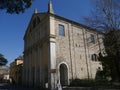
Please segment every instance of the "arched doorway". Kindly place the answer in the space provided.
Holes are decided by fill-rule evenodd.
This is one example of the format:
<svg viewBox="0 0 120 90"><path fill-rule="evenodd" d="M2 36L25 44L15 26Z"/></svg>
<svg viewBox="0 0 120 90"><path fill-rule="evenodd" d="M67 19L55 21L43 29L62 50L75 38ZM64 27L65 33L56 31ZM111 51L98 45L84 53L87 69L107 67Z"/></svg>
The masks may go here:
<svg viewBox="0 0 120 90"><path fill-rule="evenodd" d="M60 71L60 81L62 86L64 86L68 85L68 69L66 65L65 64L61 64L59 69Z"/></svg>

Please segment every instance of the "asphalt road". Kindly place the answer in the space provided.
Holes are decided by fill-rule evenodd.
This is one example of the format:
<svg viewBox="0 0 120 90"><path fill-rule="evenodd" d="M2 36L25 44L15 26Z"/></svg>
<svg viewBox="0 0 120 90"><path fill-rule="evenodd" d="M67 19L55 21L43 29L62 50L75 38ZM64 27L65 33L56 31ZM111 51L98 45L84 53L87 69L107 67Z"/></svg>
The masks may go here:
<svg viewBox="0 0 120 90"><path fill-rule="evenodd" d="M33 88L29 88L21 86L14 85L12 84L4 83L0 83L0 90L44 90L46 89L41 89L39 88L40 89ZM106 89L108 88L101 88L103 87L99 88L94 89L96 88L92 89L91 87L91 89L79 87L71 87L73 88L68 87L70 88L65 88L62 90L120 90L119 88L115 89L109 89L111 88Z"/></svg>
<svg viewBox="0 0 120 90"><path fill-rule="evenodd" d="M0 90L24 90L23 87L18 86L6 83L0 83Z"/></svg>
<svg viewBox="0 0 120 90"><path fill-rule="evenodd" d="M14 85L12 84L4 83L0 83L0 90L44 90L42 89L29 88L21 86Z"/></svg>

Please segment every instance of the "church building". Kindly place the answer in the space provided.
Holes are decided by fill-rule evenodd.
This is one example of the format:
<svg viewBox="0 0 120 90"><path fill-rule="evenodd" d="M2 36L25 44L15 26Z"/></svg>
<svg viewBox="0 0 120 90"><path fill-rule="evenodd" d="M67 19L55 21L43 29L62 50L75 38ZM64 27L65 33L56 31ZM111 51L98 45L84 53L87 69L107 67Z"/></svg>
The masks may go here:
<svg viewBox="0 0 120 90"><path fill-rule="evenodd" d="M102 70L102 66L101 63L98 58L100 52L101 53L103 54L105 50L104 49L103 40L104 34L96 30L89 27L76 22L65 18L55 14L52 5L51 0L48 5L48 12L40 13L35 9L34 14L33 14L27 29L24 36L24 54L23 75L23 84L28 86L41 87L47 87L47 85L50 90L54 90L56 87L57 82L60 81L61 85L65 86L69 85L71 81L77 78L78 79L93 79L96 77L96 73L98 69Z"/></svg>

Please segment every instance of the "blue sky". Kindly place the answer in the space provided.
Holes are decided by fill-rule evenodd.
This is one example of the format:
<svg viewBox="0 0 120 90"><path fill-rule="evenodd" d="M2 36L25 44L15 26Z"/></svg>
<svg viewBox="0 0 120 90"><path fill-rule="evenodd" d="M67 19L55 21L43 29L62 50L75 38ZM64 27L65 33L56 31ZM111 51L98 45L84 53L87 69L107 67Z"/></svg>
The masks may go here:
<svg viewBox="0 0 120 90"><path fill-rule="evenodd" d="M47 12L48 8L48 4L49 0L34 0L34 1L31 7L25 11L25 13L17 15L15 14L9 14L4 11L6 10L0 10L0 53L2 53L8 61L8 64L12 62L17 57L20 55L23 55L24 47L24 43L23 39L25 32L30 20L35 8L37 8L39 13L42 12ZM90 0L51 0L53 4L53 8L55 13L56 14L63 17L67 18L74 21L82 23L82 18L85 16L89 16L90 14L91 7Z"/></svg>

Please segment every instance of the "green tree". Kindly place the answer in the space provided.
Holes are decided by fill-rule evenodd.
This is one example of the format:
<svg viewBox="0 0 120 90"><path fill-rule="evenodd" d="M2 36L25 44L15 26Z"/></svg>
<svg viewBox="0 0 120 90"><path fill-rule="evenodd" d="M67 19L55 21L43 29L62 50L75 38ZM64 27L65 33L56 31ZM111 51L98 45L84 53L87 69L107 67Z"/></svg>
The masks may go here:
<svg viewBox="0 0 120 90"><path fill-rule="evenodd" d="M18 14L22 12L22 13L28 8L31 6L33 0L0 0L0 9L5 9L7 13L11 13L10 14L14 13Z"/></svg>
<svg viewBox="0 0 120 90"><path fill-rule="evenodd" d="M120 82L120 76L119 78L120 74L120 69L119 64L120 66L120 59L119 61L120 55L120 31L118 30L113 30L109 31L109 32L105 34L104 43L105 48L107 55L107 56L103 58L104 67L106 63L106 67L108 67L110 68L106 70L110 71L110 74L113 80L119 80Z"/></svg>
<svg viewBox="0 0 120 90"><path fill-rule="evenodd" d="M0 56L0 65L6 65L8 61L6 60L8 59L4 58L4 57L1 53Z"/></svg>
<svg viewBox="0 0 120 90"><path fill-rule="evenodd" d="M93 8L92 13L90 17L88 17L84 18L85 22L88 26L92 27L105 33L104 40L103 38L106 54L107 52L107 56L103 57L101 57L102 65L103 63L103 68L105 76L111 76L112 78L112 80L119 80L120 82L120 68L119 66L120 62L119 57L120 59L120 43L119 45L120 41L120 0L92 0L92 5L93 3L94 9Z"/></svg>

